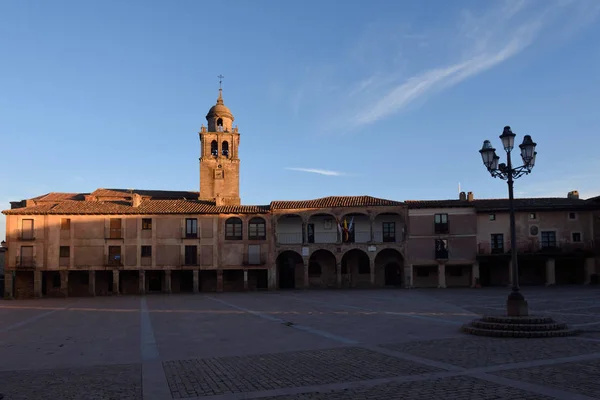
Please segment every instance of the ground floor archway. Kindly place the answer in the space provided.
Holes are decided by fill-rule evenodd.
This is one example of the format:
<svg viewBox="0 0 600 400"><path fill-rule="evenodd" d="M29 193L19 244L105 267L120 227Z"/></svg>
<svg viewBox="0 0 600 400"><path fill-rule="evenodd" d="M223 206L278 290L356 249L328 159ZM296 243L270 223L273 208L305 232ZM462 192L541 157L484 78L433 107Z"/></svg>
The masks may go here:
<svg viewBox="0 0 600 400"><path fill-rule="evenodd" d="M402 287L405 281L404 274L404 259L401 253L395 249L388 248L380 251L375 258L375 284L379 286Z"/></svg>
<svg viewBox="0 0 600 400"><path fill-rule="evenodd" d="M344 254L341 261L342 287L371 287L371 281L370 260L368 254L364 251L360 249L351 249Z"/></svg>
<svg viewBox="0 0 600 400"><path fill-rule="evenodd" d="M301 255L294 251L288 250L279 254L276 260L279 288L282 289L294 289L297 285L300 286L303 279L303 260Z"/></svg>
<svg viewBox="0 0 600 400"><path fill-rule="evenodd" d="M328 250L320 249L313 252L310 257L308 269L309 281L309 287L336 287L337 283L336 266L337 262L333 253Z"/></svg>

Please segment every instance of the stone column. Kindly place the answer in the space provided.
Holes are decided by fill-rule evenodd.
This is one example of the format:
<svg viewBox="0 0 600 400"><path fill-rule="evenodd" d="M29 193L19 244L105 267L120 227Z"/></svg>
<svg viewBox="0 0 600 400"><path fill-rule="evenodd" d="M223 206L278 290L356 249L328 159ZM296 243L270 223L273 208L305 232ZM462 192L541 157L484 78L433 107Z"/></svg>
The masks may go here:
<svg viewBox="0 0 600 400"><path fill-rule="evenodd" d="M374 258L370 257L370 283L372 287L375 287L376 285L375 265L375 261Z"/></svg>
<svg viewBox="0 0 600 400"><path fill-rule="evenodd" d="M275 264L274 266L268 269L268 289L269 291L273 290L277 290L278 286L277 281L277 268Z"/></svg>
<svg viewBox="0 0 600 400"><path fill-rule="evenodd" d="M168 294L172 293L171 271L172 270L165 270L164 273L164 278L165 276L164 283L164 292Z"/></svg>
<svg viewBox="0 0 600 400"><path fill-rule="evenodd" d="M508 273L509 281L508 286L511 287L512 287L513 278L512 267L512 259L508 264Z"/></svg>
<svg viewBox="0 0 600 400"><path fill-rule="evenodd" d="M62 270L64 271L60 271L61 281L61 292L64 297L68 297L68 285L69 271L67 270Z"/></svg>
<svg viewBox="0 0 600 400"><path fill-rule="evenodd" d="M217 292L223 292L223 270L217 270Z"/></svg>
<svg viewBox="0 0 600 400"><path fill-rule="evenodd" d="M247 291L248 289L248 271L249 270L245 269L243 271L244 286L244 290Z"/></svg>
<svg viewBox="0 0 600 400"><path fill-rule="evenodd" d="M95 285L96 281L95 270L90 270L88 273L88 292L91 296L95 296L96 294Z"/></svg>
<svg viewBox="0 0 600 400"><path fill-rule="evenodd" d="M193 291L194 293L198 293L199 291L199 270L195 269L193 271Z"/></svg>
<svg viewBox="0 0 600 400"><path fill-rule="evenodd" d="M308 289L310 285L309 276L309 258L307 257L303 257L303 261L304 265L303 264L304 288L307 289Z"/></svg>
<svg viewBox="0 0 600 400"><path fill-rule="evenodd" d="M112 287L113 294L119 295L120 294L119 281L119 270L113 270L113 289Z"/></svg>
<svg viewBox="0 0 600 400"><path fill-rule="evenodd" d="M404 282L405 288L409 289L409 288L413 287L413 266L411 265L406 265L404 268Z"/></svg>
<svg viewBox="0 0 600 400"><path fill-rule="evenodd" d="M140 295L141 295L145 294L146 290L145 270L139 270L139 283L138 291Z"/></svg>
<svg viewBox="0 0 600 400"><path fill-rule="evenodd" d="M585 259L585 284L590 284L591 282L591 276L596 273L595 260L593 257L589 257Z"/></svg>
<svg viewBox="0 0 600 400"><path fill-rule="evenodd" d="M472 282L471 287L475 288L476 287L480 287L480 281L479 283L480 275L479 263L477 262L476 262L472 264Z"/></svg>
<svg viewBox="0 0 600 400"><path fill-rule="evenodd" d="M341 288L342 286L342 267L341 262L336 262L336 273L337 275L336 280L337 284L337 288Z"/></svg>
<svg viewBox="0 0 600 400"><path fill-rule="evenodd" d="M546 260L545 268L546 270L546 280L545 285L548 286L555 285L556 281L555 280L555 259L551 258L550 258Z"/></svg>
<svg viewBox="0 0 600 400"><path fill-rule="evenodd" d="M438 288L446 288L446 283L445 264L443 263L439 263L438 266Z"/></svg>
<svg viewBox="0 0 600 400"><path fill-rule="evenodd" d="M42 272L37 270L33 272L34 276L34 297L37 298L41 298L42 296ZM62 272L61 270L61 292L62 290Z"/></svg>
<svg viewBox="0 0 600 400"><path fill-rule="evenodd" d="M13 271L5 271L4 280L4 299L8 300L13 298Z"/></svg>

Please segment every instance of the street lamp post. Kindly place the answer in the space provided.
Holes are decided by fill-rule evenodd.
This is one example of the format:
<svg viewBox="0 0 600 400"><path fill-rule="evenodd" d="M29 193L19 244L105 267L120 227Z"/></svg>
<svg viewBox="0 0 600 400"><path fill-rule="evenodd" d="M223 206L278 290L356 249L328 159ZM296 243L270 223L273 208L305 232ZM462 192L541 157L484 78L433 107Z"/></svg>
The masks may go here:
<svg viewBox="0 0 600 400"><path fill-rule="evenodd" d="M500 158L489 140L485 140L480 151L484 165L493 177L502 179L507 181L509 194L510 229L511 245L512 289L507 300L507 316L528 316L528 307L527 302L519 289L518 268L516 237L515 214L513 188L514 180L531 172L534 166L537 153L535 151L536 143L534 143L529 135L525 135L522 143L519 147L521 151L521 157L523 161L523 165L517 167L513 167L511 157L511 153L513 149L515 136L510 127L506 125L500 138L504 149L507 155L507 163L498 163Z"/></svg>

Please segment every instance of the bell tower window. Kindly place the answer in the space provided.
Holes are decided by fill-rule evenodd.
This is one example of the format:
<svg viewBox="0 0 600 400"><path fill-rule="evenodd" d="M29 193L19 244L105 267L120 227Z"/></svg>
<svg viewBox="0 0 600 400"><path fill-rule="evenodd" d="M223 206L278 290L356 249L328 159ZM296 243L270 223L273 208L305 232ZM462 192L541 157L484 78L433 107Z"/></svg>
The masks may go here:
<svg viewBox="0 0 600 400"><path fill-rule="evenodd" d="M230 156L229 155L229 148L228 143L227 141L223 141L222 144L222 155L226 157Z"/></svg>
<svg viewBox="0 0 600 400"><path fill-rule="evenodd" d="M222 118L218 118L217 121L217 131L219 132L223 132L223 120Z"/></svg>
<svg viewBox="0 0 600 400"><path fill-rule="evenodd" d="M215 140L214 139L211 143L211 155L216 157L217 155L218 157L218 142Z"/></svg>

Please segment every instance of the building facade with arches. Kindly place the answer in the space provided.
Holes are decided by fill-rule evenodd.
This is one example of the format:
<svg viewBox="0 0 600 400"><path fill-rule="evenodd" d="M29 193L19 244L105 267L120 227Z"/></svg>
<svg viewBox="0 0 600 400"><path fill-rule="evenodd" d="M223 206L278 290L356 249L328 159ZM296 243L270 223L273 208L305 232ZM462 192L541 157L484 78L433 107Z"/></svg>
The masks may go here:
<svg viewBox="0 0 600 400"><path fill-rule="evenodd" d="M462 192L457 200L397 201L365 196L333 196L303 201L273 201L266 205L242 205L239 189L239 157L240 133L219 89L217 101L206 115L207 125L200 128L199 191L173 191L100 188L90 193L52 193L11 203L11 209L3 211L6 216L4 298L127 294L328 288L396 288L507 285L510 281L505 200L478 200ZM519 250L525 261L522 269L533 284L590 283L597 279L598 247L593 241L600 203L596 200L582 200L570 192L566 199L524 199L518 204L520 235Z"/></svg>

